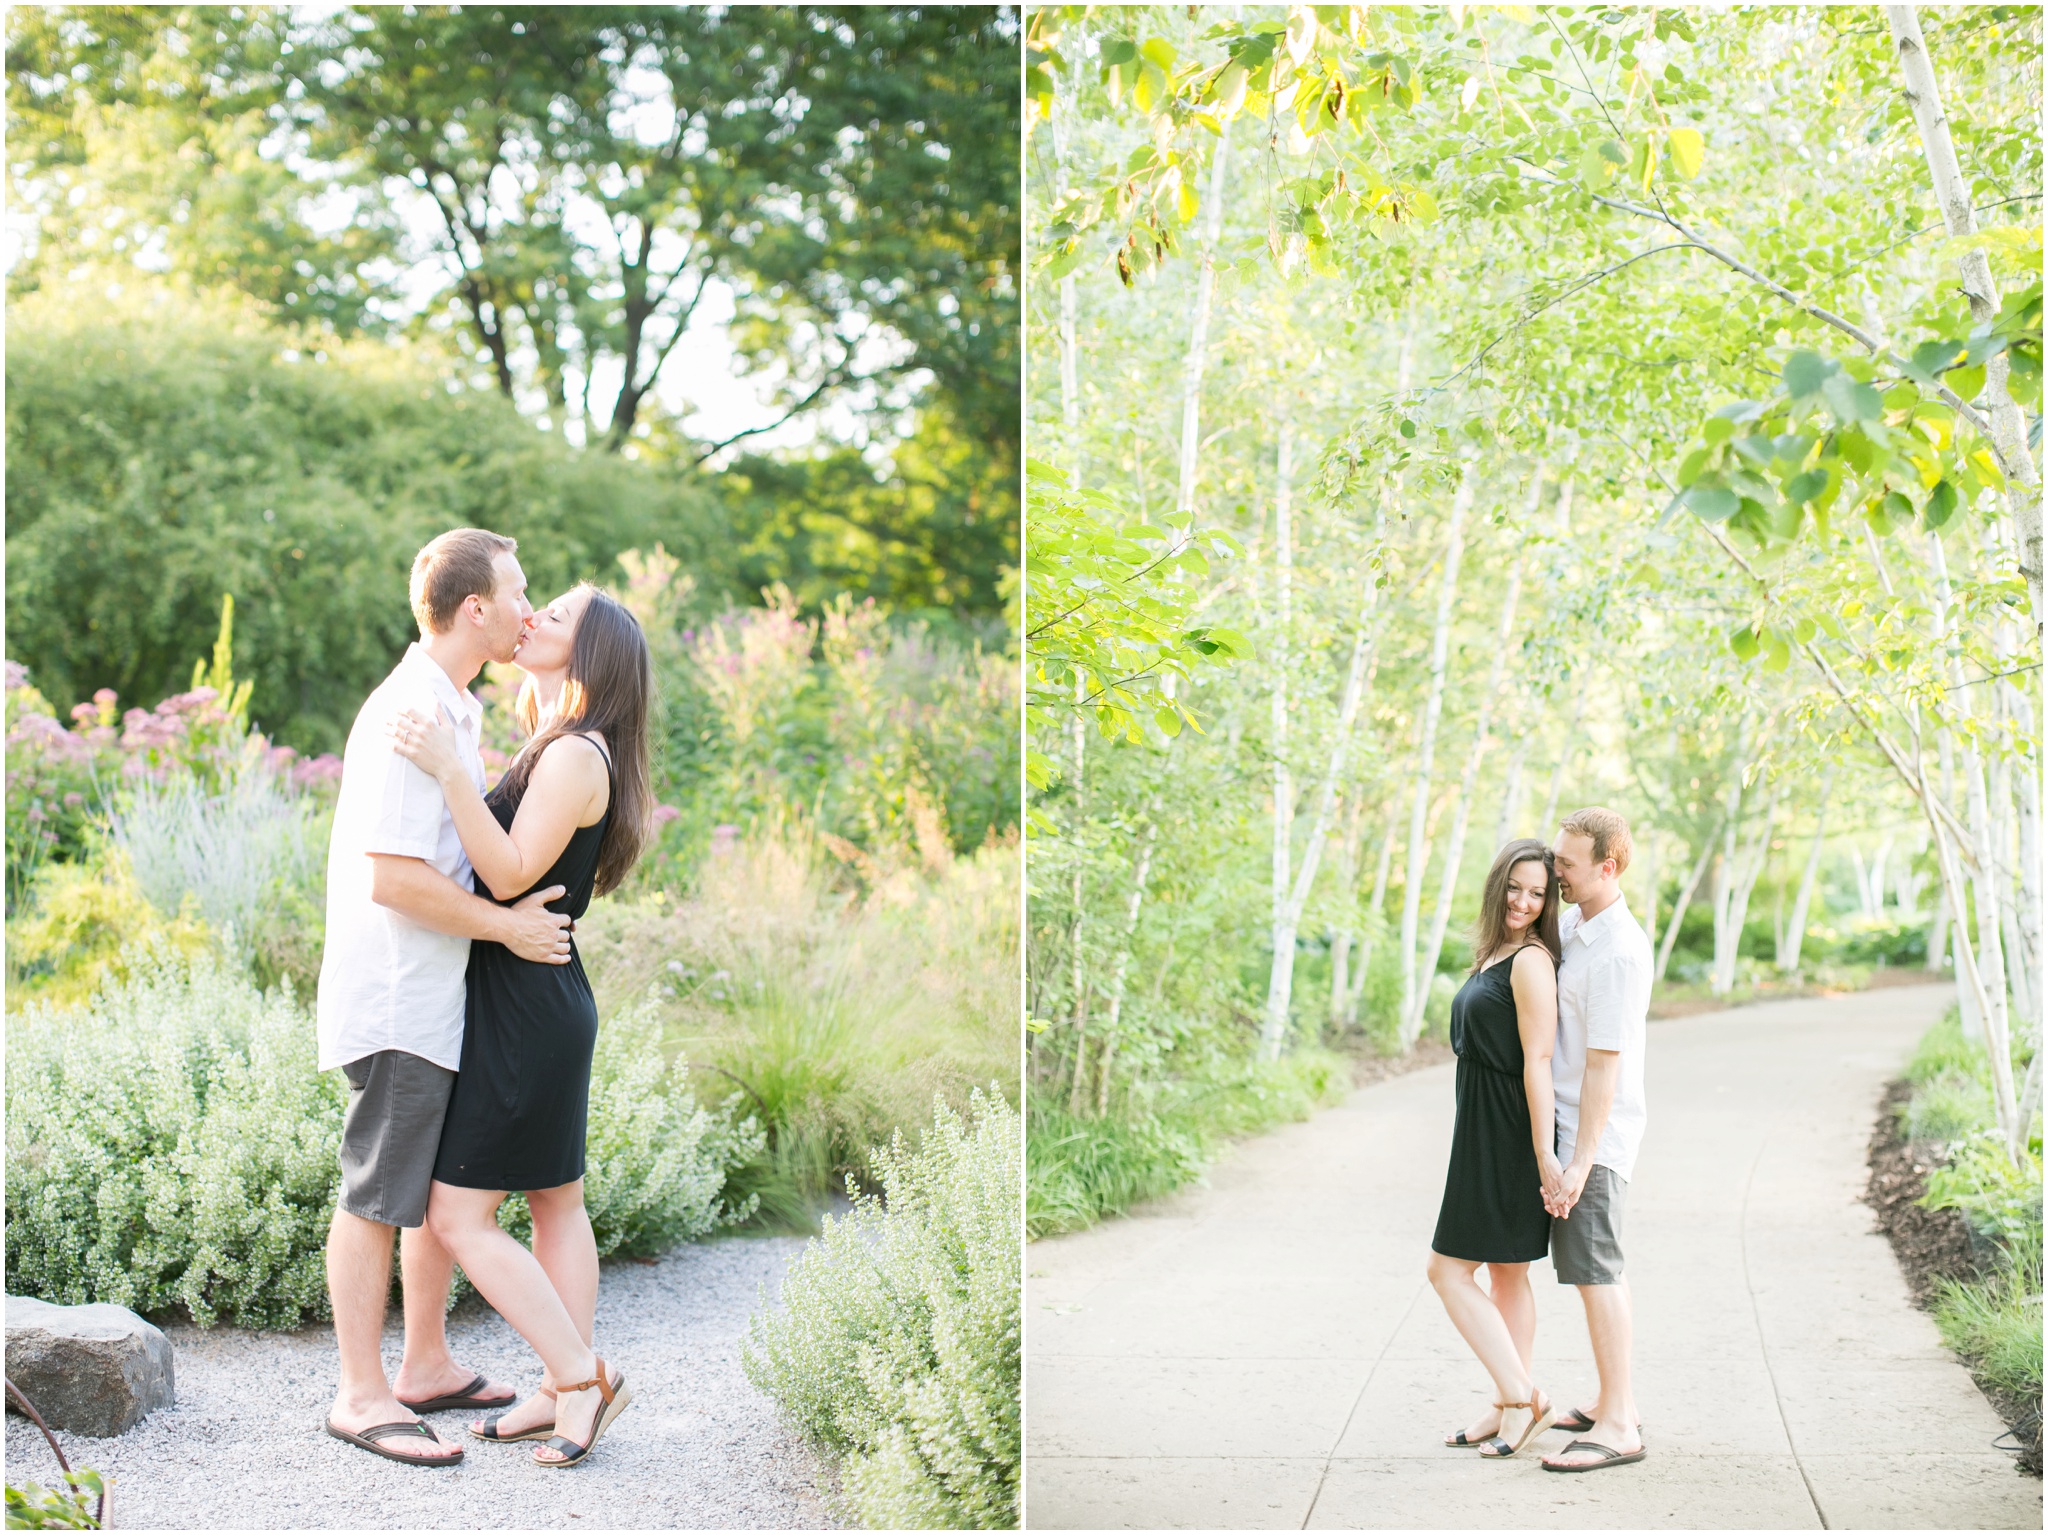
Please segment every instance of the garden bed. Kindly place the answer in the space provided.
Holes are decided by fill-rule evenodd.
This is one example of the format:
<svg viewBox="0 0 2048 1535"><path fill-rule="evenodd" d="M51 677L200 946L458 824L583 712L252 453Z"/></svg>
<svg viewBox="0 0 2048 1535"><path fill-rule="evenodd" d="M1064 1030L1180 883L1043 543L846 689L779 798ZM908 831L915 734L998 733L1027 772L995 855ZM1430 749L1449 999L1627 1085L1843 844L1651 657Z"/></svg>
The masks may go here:
<svg viewBox="0 0 2048 1535"><path fill-rule="evenodd" d="M1931 1311L1942 1280L1970 1281L1986 1277L1996 1266L1995 1248L1975 1233L1961 1213L1953 1209L1929 1210L1918 1204L1940 1159L1934 1149L1907 1141L1900 1111L1911 1096L1912 1084L1901 1079L1887 1086L1869 1145L1866 1199L1876 1213L1878 1227L1889 1239L1917 1306ZM2020 1445L2019 1470L2039 1478L2042 1474L2041 1423L2038 1402L1988 1382L1973 1368L1973 1379L2012 1430L2012 1438Z"/></svg>

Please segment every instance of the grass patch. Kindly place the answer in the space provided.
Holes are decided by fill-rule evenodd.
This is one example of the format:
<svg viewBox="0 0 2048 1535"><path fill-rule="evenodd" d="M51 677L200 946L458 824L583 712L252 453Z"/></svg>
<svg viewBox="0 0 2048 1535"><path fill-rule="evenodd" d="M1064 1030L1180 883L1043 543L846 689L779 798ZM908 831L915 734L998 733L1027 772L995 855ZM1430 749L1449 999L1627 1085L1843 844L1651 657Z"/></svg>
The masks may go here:
<svg viewBox="0 0 2048 1535"><path fill-rule="evenodd" d="M1084 1119L1056 1107L1033 1104L1029 1120L1026 1177L1026 1230L1034 1238L1080 1229L1201 1178L1221 1141L1306 1117L1317 1107L1337 1100L1352 1085L1347 1059L1321 1048L1307 1048L1272 1063L1242 1062L1203 1076L1174 1081L1159 1088L1147 1111Z"/></svg>
<svg viewBox="0 0 2048 1535"><path fill-rule="evenodd" d="M645 1005L659 1022L662 1050L691 1063L700 1091L730 1095L734 1113L755 1115L768 1133L761 1152L732 1173L731 1197L758 1199L757 1229L807 1232L848 1177L873 1187L872 1149L930 1122L933 1097L964 1110L976 1086L1016 1093L1019 1044L1016 971L1018 857L1015 844L992 844L971 855L884 866L869 856L850 871L816 840L788 832L714 852L688 894L599 903L579 925L579 943L601 1004L609 1008Z"/></svg>
<svg viewBox="0 0 2048 1535"><path fill-rule="evenodd" d="M2016 1253L2013 1265L1979 1283L1942 1279L1932 1312L1945 1342L1968 1362L1987 1385L2028 1399L2038 1414L2042 1387L2043 1330L2042 1325L2042 1261L2038 1248L2032 1254Z"/></svg>

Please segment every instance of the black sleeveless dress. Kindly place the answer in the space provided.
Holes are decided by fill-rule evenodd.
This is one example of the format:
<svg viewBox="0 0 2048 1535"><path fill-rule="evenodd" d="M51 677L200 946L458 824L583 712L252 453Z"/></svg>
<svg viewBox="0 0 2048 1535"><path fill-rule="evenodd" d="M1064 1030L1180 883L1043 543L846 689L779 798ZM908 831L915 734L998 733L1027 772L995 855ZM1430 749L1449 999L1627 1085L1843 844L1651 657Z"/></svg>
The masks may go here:
<svg viewBox="0 0 2048 1535"><path fill-rule="evenodd" d="M1522 1076L1524 1060L1511 981L1513 956L1472 975L1457 993L1451 1011L1451 1043L1457 1055L1455 1127L1445 1192L1431 1249L1440 1254L1473 1262L1517 1263L1535 1261L1547 1253L1551 1219L1542 1201L1541 1176L1532 1142L1529 1109Z"/></svg>
<svg viewBox="0 0 2048 1535"><path fill-rule="evenodd" d="M466 1016L460 1067L448 1107L433 1178L460 1187L521 1192L570 1184L584 1176L589 1085L599 1020L593 994L572 936L570 961L562 966L525 961L497 942L473 940L468 963ZM554 865L529 888L563 885L566 893L548 908L580 920L592 899L598 856L617 790L608 752L604 753L612 797L600 822L576 829ZM518 805L494 791L485 801L508 832ZM479 878L477 892L491 898Z"/></svg>

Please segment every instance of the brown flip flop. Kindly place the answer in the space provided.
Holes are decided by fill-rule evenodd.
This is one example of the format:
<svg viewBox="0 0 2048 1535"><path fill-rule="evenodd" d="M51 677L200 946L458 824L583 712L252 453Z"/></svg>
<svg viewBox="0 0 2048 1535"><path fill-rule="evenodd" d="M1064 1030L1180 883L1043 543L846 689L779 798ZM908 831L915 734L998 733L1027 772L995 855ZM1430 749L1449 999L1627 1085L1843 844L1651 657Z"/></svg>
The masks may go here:
<svg viewBox="0 0 2048 1535"><path fill-rule="evenodd" d="M1562 1473L1578 1473L1641 1461L1646 1456L1646 1446L1640 1446L1635 1452L1623 1453L1591 1440L1577 1439L1555 1454L1566 1456L1581 1450L1594 1452L1598 1458L1579 1463L1557 1464L1547 1458L1542 1461L1543 1470Z"/></svg>
<svg viewBox="0 0 2048 1535"><path fill-rule="evenodd" d="M441 1456L411 1456L385 1449L375 1441L406 1437L422 1437L437 1444L443 1443L429 1426L420 1421L398 1422L376 1425L357 1432L340 1429L330 1419L325 1422L325 1429L330 1435L383 1458L404 1464L428 1467L445 1467L460 1464L465 1453L459 1445L452 1446L453 1454Z"/></svg>
<svg viewBox="0 0 2048 1535"><path fill-rule="evenodd" d="M474 1394L490 1383L487 1376L479 1373L460 1391L418 1401L399 1399L401 1405L418 1414L452 1410L471 1409L509 1408L518 1402L518 1395L482 1397Z"/></svg>

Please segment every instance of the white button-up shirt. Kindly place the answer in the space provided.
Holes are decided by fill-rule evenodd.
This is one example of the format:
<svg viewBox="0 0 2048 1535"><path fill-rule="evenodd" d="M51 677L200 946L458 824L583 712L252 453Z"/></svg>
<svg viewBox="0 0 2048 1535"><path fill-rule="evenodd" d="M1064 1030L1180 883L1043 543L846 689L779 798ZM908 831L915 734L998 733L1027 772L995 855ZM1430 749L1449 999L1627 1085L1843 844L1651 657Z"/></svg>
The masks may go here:
<svg viewBox="0 0 2048 1535"><path fill-rule="evenodd" d="M1558 974L1558 1028L1552 1059L1559 1161L1569 1164L1576 1146L1581 1094L1589 1049L1619 1051L1619 1075L1613 1103L1593 1159L1625 1179L1630 1179L1647 1120L1644 1074L1648 1003L1655 970L1650 940L1620 897L1591 920L1581 920L1577 907L1565 911L1559 924L1564 957Z"/></svg>
<svg viewBox="0 0 2048 1535"><path fill-rule="evenodd" d="M438 782L394 751L385 726L397 713L410 709L434 718L439 704L455 718L458 754L481 793L485 781L479 746L484 707L416 643L358 711L345 750L327 873L325 945L317 995L319 1070L333 1069L372 1053L392 1049L413 1053L449 1070L459 1070L465 1008L469 940L437 932L371 900L373 853L417 857L468 890L472 871Z"/></svg>

